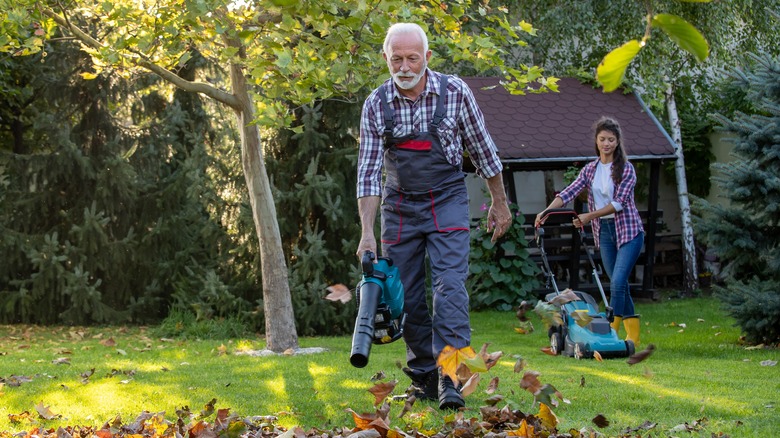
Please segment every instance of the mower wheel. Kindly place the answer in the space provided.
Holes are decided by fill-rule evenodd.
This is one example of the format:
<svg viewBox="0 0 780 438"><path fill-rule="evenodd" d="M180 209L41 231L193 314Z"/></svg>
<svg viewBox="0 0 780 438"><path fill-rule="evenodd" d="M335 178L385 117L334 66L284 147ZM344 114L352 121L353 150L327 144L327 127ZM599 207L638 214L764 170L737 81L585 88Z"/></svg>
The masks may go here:
<svg viewBox="0 0 780 438"><path fill-rule="evenodd" d="M634 342L630 340L626 340L625 342L626 344L627 354L629 357L635 354L635 346Z"/></svg>
<svg viewBox="0 0 780 438"><path fill-rule="evenodd" d="M560 355L563 350L563 340L560 333L556 331L550 335L550 348L551 352L555 355Z"/></svg>
<svg viewBox="0 0 780 438"><path fill-rule="evenodd" d="M578 359L589 358L592 356L588 354L584 343L580 342L578 342L574 344L574 357Z"/></svg>

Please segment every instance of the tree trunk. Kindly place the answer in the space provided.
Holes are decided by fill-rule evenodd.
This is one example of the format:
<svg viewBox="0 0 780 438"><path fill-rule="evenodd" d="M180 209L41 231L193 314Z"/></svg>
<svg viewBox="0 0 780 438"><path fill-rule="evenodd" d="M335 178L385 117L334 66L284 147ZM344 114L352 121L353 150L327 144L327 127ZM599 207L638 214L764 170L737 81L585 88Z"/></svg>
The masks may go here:
<svg viewBox="0 0 780 438"><path fill-rule="evenodd" d="M695 244L692 224L691 211L689 202L684 158L682 144L682 136L680 126L681 122L677 111L673 86L668 83L666 93L666 102L672 134L672 138L675 144L675 154L677 158L675 162L675 173L677 182L678 196L681 215L684 270L684 293L689 294L698 288L698 273Z"/></svg>
<svg viewBox="0 0 780 438"><path fill-rule="evenodd" d="M252 123L254 119L253 103L248 91L245 77L241 66L233 63L230 70L232 93L239 101L239 108L235 108L241 139L242 165L247 185L260 248L265 324L267 349L277 352L298 348L298 341L290 293L287 268L282 247L275 206L261 148L258 126Z"/></svg>
<svg viewBox="0 0 780 438"><path fill-rule="evenodd" d="M545 199L546 204L544 205L549 205L555 197L555 192L556 192L554 183L553 172L546 169L543 173L544 177Z"/></svg>

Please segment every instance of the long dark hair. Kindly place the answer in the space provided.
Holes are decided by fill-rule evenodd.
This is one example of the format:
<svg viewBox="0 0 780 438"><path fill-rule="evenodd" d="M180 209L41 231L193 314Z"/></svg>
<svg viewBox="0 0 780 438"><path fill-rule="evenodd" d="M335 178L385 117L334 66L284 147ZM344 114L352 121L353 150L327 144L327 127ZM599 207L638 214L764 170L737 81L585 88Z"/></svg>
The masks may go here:
<svg viewBox="0 0 780 438"><path fill-rule="evenodd" d="M610 131L617 139L617 147L614 153L614 157L612 165L612 179L615 186L619 185L622 180L623 173L627 160L623 144L622 132L619 123L611 117L603 116L593 125L594 133L594 144L597 157L600 153L598 147L598 134L603 131Z"/></svg>

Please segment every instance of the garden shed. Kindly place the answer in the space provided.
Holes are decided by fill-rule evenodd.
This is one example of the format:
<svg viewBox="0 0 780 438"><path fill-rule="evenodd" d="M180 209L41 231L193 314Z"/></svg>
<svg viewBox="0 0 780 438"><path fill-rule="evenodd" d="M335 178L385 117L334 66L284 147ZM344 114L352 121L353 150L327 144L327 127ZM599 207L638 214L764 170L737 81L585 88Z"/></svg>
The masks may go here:
<svg viewBox="0 0 780 438"><path fill-rule="evenodd" d="M634 287L639 287L644 295L652 296L654 289L653 281L658 239L658 227L663 214L658 207L660 173L662 162L676 159L674 142L637 93L604 93L601 89L573 78L562 78L559 82L559 92L518 95L511 94L501 85L499 77L464 77L465 82L470 86L483 113L489 130L499 149L504 168L504 178L510 200L521 206L529 218L546 206L546 199L538 199L545 194L544 171L562 171L574 165L580 166L586 162L595 159L592 125L602 115L612 116L620 123L627 155L633 163L647 163L641 167L648 171L646 208L639 206L645 221L646 237L640 275L634 275L641 281ZM568 272L579 272L583 257L572 257ZM579 285L579 275L569 275L570 288L589 289L587 284ZM518 181L517 174L535 172L539 175L534 179ZM568 252L580 251L577 240L572 237L572 247ZM560 182L558 190L564 188Z"/></svg>

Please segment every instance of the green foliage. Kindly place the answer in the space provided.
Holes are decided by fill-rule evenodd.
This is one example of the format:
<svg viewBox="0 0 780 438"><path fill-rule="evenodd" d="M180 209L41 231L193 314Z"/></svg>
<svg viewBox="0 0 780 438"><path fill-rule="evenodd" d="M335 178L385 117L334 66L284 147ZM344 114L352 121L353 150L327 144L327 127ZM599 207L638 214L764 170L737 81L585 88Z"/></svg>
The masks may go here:
<svg viewBox="0 0 780 438"><path fill-rule="evenodd" d="M718 255L724 267L723 272L727 279L725 287L718 291L748 339L758 342L780 342L780 333L777 329L777 316L780 311L778 292L780 288L780 187L780 61L778 57L765 56L752 56L752 64L734 70L731 79L734 86L742 88L746 97L752 104L742 106L755 108L751 113L736 112L730 119L720 115L714 116L724 130L733 133L735 162L713 165L716 175L715 181L723 190L731 204L727 205L712 204L698 198L693 205L695 215L695 226L700 240Z"/></svg>
<svg viewBox="0 0 780 438"><path fill-rule="evenodd" d="M304 335L349 333L354 328L355 306L344 306L324 299L327 287L337 283L356 284L359 279L358 263L354 253L360 237L360 230L357 218L356 185L356 146L352 131L359 120L360 105L333 101L325 101L314 106L305 106L299 109L297 118L301 123L292 130L279 130L273 138L269 139L267 161L273 184L278 210L284 213L279 225L288 262L291 294L298 333Z"/></svg>
<svg viewBox="0 0 780 438"><path fill-rule="evenodd" d="M160 324L153 327L151 331L155 338L174 338L182 340L201 340L212 339L221 340L251 337L253 335L252 324L240 317L233 316L216 318L204 318L191 311L172 308Z"/></svg>
<svg viewBox="0 0 780 438"><path fill-rule="evenodd" d="M482 218L477 226L471 230L470 274L466 287L470 294L471 309L489 309L508 310L534 297L533 290L539 286L538 276L540 272L536 264L531 258L527 250L528 243L523 226L524 217L515 204L511 204L510 209L513 215L513 221L505 235L495 243L491 242L492 232L486 232L486 217ZM483 210L487 215L487 207L483 205Z"/></svg>

